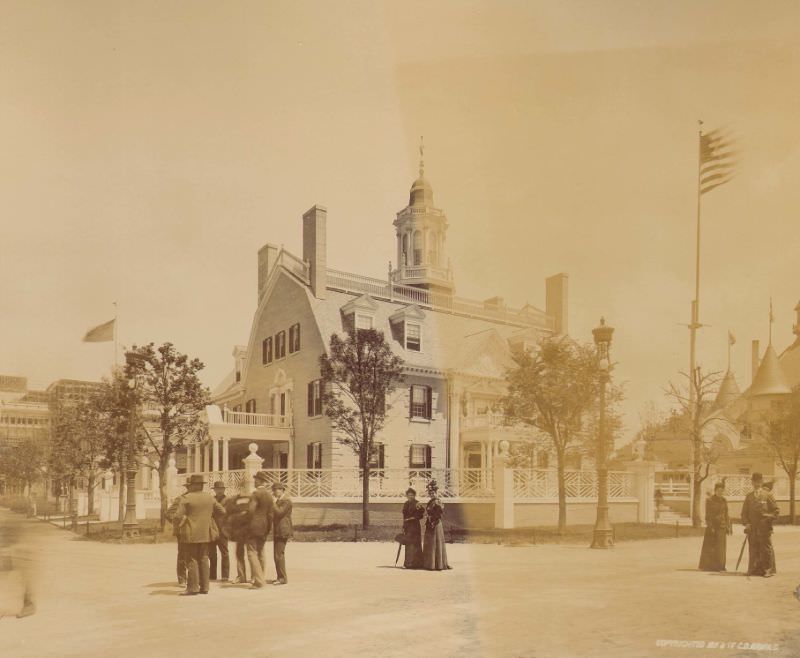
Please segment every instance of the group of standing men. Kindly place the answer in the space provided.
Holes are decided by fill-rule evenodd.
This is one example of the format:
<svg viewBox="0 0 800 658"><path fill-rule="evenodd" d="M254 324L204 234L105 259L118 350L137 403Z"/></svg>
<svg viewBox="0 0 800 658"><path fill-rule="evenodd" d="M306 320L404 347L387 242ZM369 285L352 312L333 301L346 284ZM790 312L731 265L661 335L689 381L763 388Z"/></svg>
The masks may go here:
<svg viewBox="0 0 800 658"><path fill-rule="evenodd" d="M217 579L218 553L221 580L228 580L230 569L229 540L236 542L237 583L248 583L246 571L249 562L253 589L262 589L267 583L265 576L264 547L269 534L272 529L274 559L277 577L271 584L284 585L288 582L285 563L285 547L293 533L292 520L292 501L285 493L285 486L280 482L273 483L271 489L267 487L270 477L262 471L254 476L255 490L248 496L226 496L224 482L214 482L214 496L202 491L206 483L202 475L196 474L190 476L186 483L187 492L175 499L167 512L178 542L177 571L179 584L186 585L185 595L208 594L209 582Z"/></svg>

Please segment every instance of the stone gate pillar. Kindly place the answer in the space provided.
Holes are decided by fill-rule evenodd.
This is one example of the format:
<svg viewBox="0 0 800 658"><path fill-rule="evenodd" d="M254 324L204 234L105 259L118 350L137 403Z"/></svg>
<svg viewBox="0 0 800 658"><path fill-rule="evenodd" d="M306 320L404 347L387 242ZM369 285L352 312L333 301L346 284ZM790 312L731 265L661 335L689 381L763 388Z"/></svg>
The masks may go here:
<svg viewBox="0 0 800 658"><path fill-rule="evenodd" d="M515 528L514 509L513 471L508 464L508 441L500 441L500 451L494 462L493 469L493 479L495 499L495 509L494 528Z"/></svg>
<svg viewBox="0 0 800 658"><path fill-rule="evenodd" d="M254 486L254 477L257 472L261 470L264 459L257 454L258 447L256 443L250 443L248 447L250 454L243 460L245 468L245 493L248 494L252 493Z"/></svg>
<svg viewBox="0 0 800 658"><path fill-rule="evenodd" d="M641 523L655 523L655 474L656 462L636 461L627 464L626 470L632 474L633 482L632 484L633 488L631 495L638 499L638 509L637 520Z"/></svg>

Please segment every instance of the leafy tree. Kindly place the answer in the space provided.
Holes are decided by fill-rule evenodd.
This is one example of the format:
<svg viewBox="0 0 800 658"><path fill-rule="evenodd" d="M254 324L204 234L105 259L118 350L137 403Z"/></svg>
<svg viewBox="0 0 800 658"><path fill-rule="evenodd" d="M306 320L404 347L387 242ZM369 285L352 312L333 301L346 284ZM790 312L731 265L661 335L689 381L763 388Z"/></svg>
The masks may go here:
<svg viewBox="0 0 800 658"><path fill-rule="evenodd" d="M207 432L207 425L201 413L209 402L209 391L200 381L198 374L204 367L203 363L177 351L172 343L167 342L156 348L153 343L141 347L134 346L126 354L125 376L132 382L136 382L136 389L143 405L154 414L157 427L155 431L140 423L140 428L145 433L150 449L157 454L161 510L161 530L165 527L168 498L166 475L170 457L190 439L203 437Z"/></svg>
<svg viewBox="0 0 800 658"><path fill-rule="evenodd" d="M506 417L536 428L548 440L549 446L556 456L557 466L559 512L558 521L559 532L566 528L566 487L565 480L566 458L571 451L580 450L586 443L588 419L595 405L599 382L596 351L593 346L581 344L561 337L543 340L538 350L514 354L515 366L507 373L508 393L504 400Z"/></svg>
<svg viewBox="0 0 800 658"><path fill-rule="evenodd" d="M707 428L719 422L729 423L725 418L709 413L721 380L721 372L704 372L698 366L690 377L687 373L679 373L687 381L683 386L670 382L666 394L676 405L669 423L675 431L685 436L689 443L692 474L692 507L691 514L693 527L701 527L702 483L708 478L712 465L716 463L721 454L721 450L717 443L707 439Z"/></svg>
<svg viewBox="0 0 800 658"><path fill-rule="evenodd" d="M373 329L351 331L343 339L334 333L330 339L330 354L320 356L320 370L324 390L322 396L326 414L331 421L332 428L338 433L337 440L342 444L351 448L358 457L362 476L362 522L365 529L369 526L369 482L370 460L375 447L374 439L384 426L390 406L387 401L390 394L403 379L403 359L393 354L383 333Z"/></svg>
<svg viewBox="0 0 800 658"><path fill-rule="evenodd" d="M94 400L100 411L104 437L101 466L112 470L117 473L119 497L118 502L118 519L121 524L124 520L126 501L126 469L143 450L146 436L141 428L141 390L131 387L123 369L118 368L113 371L110 380L103 380L103 387Z"/></svg>
<svg viewBox="0 0 800 658"><path fill-rule="evenodd" d="M102 396L96 393L89 397L72 402L62 401L55 407L51 425L51 440L49 461L51 473L61 473L68 482L71 500L76 478L85 478L87 482L88 504L88 515L94 514L94 491L107 440L107 421L105 411L102 407Z"/></svg>
<svg viewBox="0 0 800 658"><path fill-rule="evenodd" d="M45 443L35 438L29 438L23 440L18 444L3 452L0 461L0 470L8 480L18 483L23 489L24 496L32 497L32 486L42 478L42 468L46 463L47 456Z"/></svg>
<svg viewBox="0 0 800 658"><path fill-rule="evenodd" d="M765 417L765 430L763 434L763 440L775 456L777 461L788 477L789 483L790 511L789 509L790 523L794 525L796 518L796 480L800 463L800 384L792 389L791 394L778 405L776 409Z"/></svg>

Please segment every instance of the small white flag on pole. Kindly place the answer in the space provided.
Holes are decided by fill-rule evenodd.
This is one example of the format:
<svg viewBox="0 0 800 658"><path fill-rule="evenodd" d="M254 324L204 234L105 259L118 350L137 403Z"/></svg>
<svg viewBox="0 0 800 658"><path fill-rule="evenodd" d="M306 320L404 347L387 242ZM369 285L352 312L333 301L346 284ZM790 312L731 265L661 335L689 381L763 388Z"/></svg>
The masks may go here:
<svg viewBox="0 0 800 658"><path fill-rule="evenodd" d="M109 321L88 330L83 338L83 342L109 342L114 340L114 334L116 319L113 319Z"/></svg>

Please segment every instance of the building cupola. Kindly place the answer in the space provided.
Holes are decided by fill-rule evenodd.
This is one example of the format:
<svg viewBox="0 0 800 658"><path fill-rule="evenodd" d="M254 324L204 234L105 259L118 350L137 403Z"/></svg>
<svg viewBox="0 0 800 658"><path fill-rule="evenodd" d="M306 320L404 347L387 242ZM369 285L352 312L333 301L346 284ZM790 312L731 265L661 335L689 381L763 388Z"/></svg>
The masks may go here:
<svg viewBox="0 0 800 658"><path fill-rule="evenodd" d="M452 295L454 291L452 271L445 252L448 223L443 211L434 206L432 185L424 178L424 147L421 138L420 145L420 155L419 176L412 185L409 196L409 205L398 213L394 222L397 242L397 268L392 271L391 276L395 284L417 287L437 293Z"/></svg>

